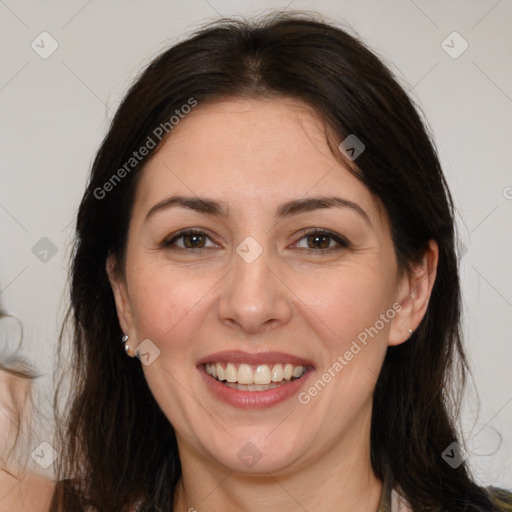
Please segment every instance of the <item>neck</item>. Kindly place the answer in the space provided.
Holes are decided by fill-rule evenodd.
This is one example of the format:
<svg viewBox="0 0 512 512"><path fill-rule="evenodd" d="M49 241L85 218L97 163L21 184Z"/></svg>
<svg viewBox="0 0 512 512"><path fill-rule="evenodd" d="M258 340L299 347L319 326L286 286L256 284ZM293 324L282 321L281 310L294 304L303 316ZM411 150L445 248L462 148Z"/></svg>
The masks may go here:
<svg viewBox="0 0 512 512"><path fill-rule="evenodd" d="M290 512L300 510L311 512L322 512L329 510L340 512L351 512L355 510L369 512L377 512L382 490L382 483L375 475L371 466L368 428L365 435L361 435L361 429L357 438L343 440L336 446L327 448L324 454L313 462L303 466L288 467L278 472L244 473L236 473L218 465L208 463L204 456L194 455L192 451L180 449L182 468L182 477L176 489L174 507L175 512L190 512L208 510L259 512L263 510L269 511Z"/></svg>

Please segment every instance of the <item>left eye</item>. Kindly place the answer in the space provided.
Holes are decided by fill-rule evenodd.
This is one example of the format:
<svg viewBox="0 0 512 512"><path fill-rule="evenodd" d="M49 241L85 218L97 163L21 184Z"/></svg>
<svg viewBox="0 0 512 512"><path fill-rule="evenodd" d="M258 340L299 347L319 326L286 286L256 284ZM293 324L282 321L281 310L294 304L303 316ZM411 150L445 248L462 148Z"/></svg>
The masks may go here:
<svg viewBox="0 0 512 512"><path fill-rule="evenodd" d="M323 250L341 248L349 246L348 241L342 237L333 233L325 231L314 231L304 235L300 240L305 240L306 245L301 247L297 246L297 247L312 250ZM338 245L332 246L332 242Z"/></svg>

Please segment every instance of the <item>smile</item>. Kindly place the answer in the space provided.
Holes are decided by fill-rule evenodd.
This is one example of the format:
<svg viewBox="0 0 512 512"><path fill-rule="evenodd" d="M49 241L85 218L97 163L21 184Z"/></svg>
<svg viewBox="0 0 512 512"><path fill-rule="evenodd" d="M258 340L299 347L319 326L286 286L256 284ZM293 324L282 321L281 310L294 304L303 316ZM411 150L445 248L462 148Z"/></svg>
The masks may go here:
<svg viewBox="0 0 512 512"><path fill-rule="evenodd" d="M223 362L218 362L214 363L205 363L205 370L208 375L225 385L233 389L237 389L241 391L264 391L275 388L300 378L306 373L306 367L301 365L294 365L290 363L279 363L271 365L264 364L252 365L243 363Z"/></svg>
<svg viewBox="0 0 512 512"><path fill-rule="evenodd" d="M227 350L206 355L197 361L196 366L202 379L212 398L234 407L244 409L256 409L269 408L283 403L297 395L300 391L315 374L315 366L312 360L288 353L272 351L262 351L253 353L237 350Z"/></svg>

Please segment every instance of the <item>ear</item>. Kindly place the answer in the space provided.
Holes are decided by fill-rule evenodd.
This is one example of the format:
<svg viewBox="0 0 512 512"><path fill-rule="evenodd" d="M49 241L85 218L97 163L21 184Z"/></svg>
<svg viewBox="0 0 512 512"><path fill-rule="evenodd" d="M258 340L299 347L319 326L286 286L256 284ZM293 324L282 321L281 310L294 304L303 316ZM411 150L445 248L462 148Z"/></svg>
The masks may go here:
<svg viewBox="0 0 512 512"><path fill-rule="evenodd" d="M439 253L437 244L434 240L430 240L421 261L413 266L410 272L406 272L402 277L398 285L397 301L401 306L391 324L389 335L388 345L393 346L398 345L406 341L411 335L410 330L414 332L423 318L426 312L435 280L436 276Z"/></svg>
<svg viewBox="0 0 512 512"><path fill-rule="evenodd" d="M115 272L115 259L113 255L109 255L106 261L106 271L113 291L118 318L120 326L123 332L127 334L133 334L134 324L133 319L133 315L128 296L125 280Z"/></svg>

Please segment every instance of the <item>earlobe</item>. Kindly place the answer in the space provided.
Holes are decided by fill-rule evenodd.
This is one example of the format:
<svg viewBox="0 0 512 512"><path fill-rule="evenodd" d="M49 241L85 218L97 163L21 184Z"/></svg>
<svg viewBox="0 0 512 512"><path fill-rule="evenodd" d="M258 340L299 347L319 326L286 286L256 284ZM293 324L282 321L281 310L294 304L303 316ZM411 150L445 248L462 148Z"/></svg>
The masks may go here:
<svg viewBox="0 0 512 512"><path fill-rule="evenodd" d="M436 276L439 252L437 243L433 240L430 240L424 253L422 260L413 267L408 273L405 273L400 282L398 288L397 299L401 306L391 325L389 336L388 345L392 346L400 344L408 340L419 325L427 310L431 294L434 284Z"/></svg>
<svg viewBox="0 0 512 512"><path fill-rule="evenodd" d="M106 270L113 293L115 301L118 318L120 326L124 333L131 332L133 314L132 314L125 283L123 279L115 272L115 259L113 255L109 255L106 261Z"/></svg>

